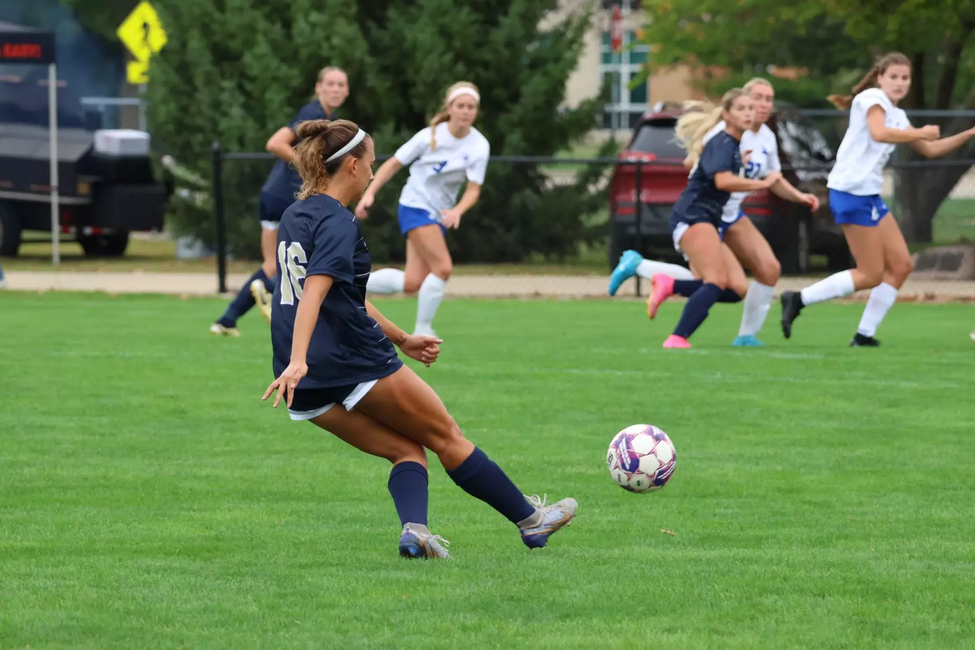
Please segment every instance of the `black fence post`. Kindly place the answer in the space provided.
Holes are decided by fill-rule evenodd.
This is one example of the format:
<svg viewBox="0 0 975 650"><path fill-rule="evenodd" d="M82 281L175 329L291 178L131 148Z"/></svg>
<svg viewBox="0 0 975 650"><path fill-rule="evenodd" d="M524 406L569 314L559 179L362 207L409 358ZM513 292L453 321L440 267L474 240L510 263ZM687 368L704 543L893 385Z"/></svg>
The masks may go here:
<svg viewBox="0 0 975 650"><path fill-rule="evenodd" d="M212 166L214 211L216 234L216 247L218 282L218 293L223 293L227 292L226 281L226 234L225 209L222 190L223 182L222 176L223 166L223 154L219 142L215 141L212 144Z"/></svg>
<svg viewBox="0 0 975 650"><path fill-rule="evenodd" d="M643 160L638 160L636 164L635 177L636 194L635 201L635 221L637 233L636 240L637 251L642 255L644 250L643 243L642 220L642 180ZM636 295L641 297L641 279L638 274L635 279L636 281Z"/></svg>

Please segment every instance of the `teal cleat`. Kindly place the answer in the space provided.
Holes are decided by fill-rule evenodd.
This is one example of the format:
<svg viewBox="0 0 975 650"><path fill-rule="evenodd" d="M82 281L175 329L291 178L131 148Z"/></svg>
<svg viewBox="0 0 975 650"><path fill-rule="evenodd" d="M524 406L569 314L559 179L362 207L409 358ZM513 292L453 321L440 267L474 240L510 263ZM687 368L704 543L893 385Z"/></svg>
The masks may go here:
<svg viewBox="0 0 975 650"><path fill-rule="evenodd" d="M571 523L578 509L578 504L575 499L567 498L549 506L545 506L545 500L534 495L526 499L539 510L535 511L540 514L540 521L534 525L524 527L520 529L523 542L532 549L545 547L549 537L553 534Z"/></svg>
<svg viewBox="0 0 975 650"><path fill-rule="evenodd" d="M764 343L753 336L749 335L737 336L732 345L735 347L763 347Z"/></svg>
<svg viewBox="0 0 975 650"><path fill-rule="evenodd" d="M628 250L621 255L619 263L613 271L611 275L608 292L610 296L614 296L623 282L636 275L638 266L644 259L639 253L633 250Z"/></svg>

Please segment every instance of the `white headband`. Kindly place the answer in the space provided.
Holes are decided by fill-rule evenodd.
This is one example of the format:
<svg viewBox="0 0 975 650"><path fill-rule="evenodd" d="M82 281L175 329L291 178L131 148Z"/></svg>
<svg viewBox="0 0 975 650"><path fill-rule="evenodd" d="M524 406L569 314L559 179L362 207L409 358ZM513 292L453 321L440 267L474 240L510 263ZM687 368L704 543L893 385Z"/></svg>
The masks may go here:
<svg viewBox="0 0 975 650"><path fill-rule="evenodd" d="M449 94L446 101L447 105L451 104L456 98L462 95L469 95L473 97L479 105L480 97L477 91L469 87L462 87L455 90Z"/></svg>
<svg viewBox="0 0 975 650"><path fill-rule="evenodd" d="M366 133L360 128L354 137L345 145L326 159L325 162L326 164L335 160L346 154L358 145L363 140L366 135Z"/></svg>

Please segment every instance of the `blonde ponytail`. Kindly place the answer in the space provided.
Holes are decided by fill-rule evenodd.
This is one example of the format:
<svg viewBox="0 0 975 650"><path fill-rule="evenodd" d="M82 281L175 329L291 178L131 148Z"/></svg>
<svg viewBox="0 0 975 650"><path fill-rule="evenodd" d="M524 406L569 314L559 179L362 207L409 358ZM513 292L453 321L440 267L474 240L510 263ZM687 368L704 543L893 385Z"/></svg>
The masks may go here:
<svg viewBox="0 0 975 650"><path fill-rule="evenodd" d="M704 136L721 121L722 112L730 109L737 98L745 95L745 91L740 88L733 88L725 93L720 106L716 106L708 101L686 101L683 105L684 112L677 122L675 132L678 144L688 152L684 162L689 168L694 166L699 159L704 147Z"/></svg>
<svg viewBox="0 0 975 650"><path fill-rule="evenodd" d="M480 95L477 86L470 82L464 81L460 81L450 86L445 93L445 98L440 111L434 115L429 124L431 131L431 138L430 147L431 151L436 150L436 127L440 124L449 121L449 112L448 114L449 105L448 101L451 95L459 89L466 88L473 90L478 98Z"/></svg>
<svg viewBox="0 0 975 650"><path fill-rule="evenodd" d="M828 101L841 110L849 110L855 96L866 90L875 86L878 77L886 72L891 65L902 65L911 66L910 59L902 53L896 52L891 52L879 59L865 76L853 87L850 95L844 95L832 94L827 97Z"/></svg>

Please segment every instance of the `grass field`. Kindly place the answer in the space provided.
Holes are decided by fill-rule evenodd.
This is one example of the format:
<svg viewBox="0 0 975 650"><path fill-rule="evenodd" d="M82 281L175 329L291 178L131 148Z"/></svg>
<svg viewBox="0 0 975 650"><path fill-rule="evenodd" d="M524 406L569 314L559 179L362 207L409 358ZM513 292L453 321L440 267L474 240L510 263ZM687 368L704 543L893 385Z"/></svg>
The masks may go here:
<svg viewBox="0 0 975 650"><path fill-rule="evenodd" d="M436 324L445 341L441 362L422 372L469 435L508 471L525 492L580 500L579 519L542 551L528 552L510 523L458 490L432 460L431 528L451 541L452 562L406 562L395 555L399 526L385 486L389 468L258 400L270 379L268 329L256 314L244 319L240 339L212 339L205 330L223 301L163 297L0 293L0 648L637 648L970 648L975 634L975 501L972 382L974 309L964 305L897 305L881 331L882 350L847 349L862 305L822 305L802 315L792 341L782 341L770 317L764 350L731 349L741 309L716 307L690 352L659 349L680 308L669 304L652 324L636 302L449 301ZM659 493L636 496L614 486L603 461L614 432L638 421L657 424L672 436L679 455L674 479ZM396 321L412 323L414 300L378 303Z"/></svg>

